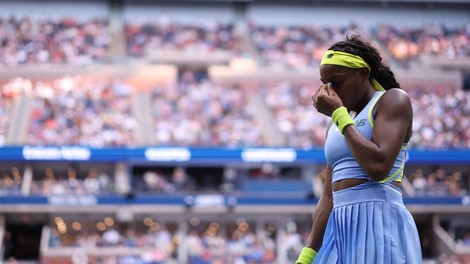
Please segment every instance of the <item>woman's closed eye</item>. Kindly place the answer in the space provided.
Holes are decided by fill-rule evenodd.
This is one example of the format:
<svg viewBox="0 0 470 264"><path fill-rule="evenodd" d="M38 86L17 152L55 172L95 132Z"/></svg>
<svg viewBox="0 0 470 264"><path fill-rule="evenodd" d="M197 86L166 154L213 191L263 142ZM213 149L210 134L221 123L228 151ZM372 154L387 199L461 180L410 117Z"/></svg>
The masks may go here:
<svg viewBox="0 0 470 264"><path fill-rule="evenodd" d="M337 79L329 81L331 89L332 88L338 88L342 85L341 84L346 80L342 78L341 79Z"/></svg>
<svg viewBox="0 0 470 264"><path fill-rule="evenodd" d="M337 81L331 81L328 83L330 88L335 88L339 87L339 84L341 84Z"/></svg>

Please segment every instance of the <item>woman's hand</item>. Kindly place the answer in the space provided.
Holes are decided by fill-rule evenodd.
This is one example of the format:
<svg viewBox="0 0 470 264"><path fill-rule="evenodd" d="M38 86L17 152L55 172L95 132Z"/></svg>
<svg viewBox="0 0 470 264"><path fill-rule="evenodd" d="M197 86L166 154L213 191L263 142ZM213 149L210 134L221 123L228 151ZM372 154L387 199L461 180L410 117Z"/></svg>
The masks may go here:
<svg viewBox="0 0 470 264"><path fill-rule="evenodd" d="M313 102L313 106L315 107L317 111L330 117L335 110L343 105L342 101L337 94L331 87L330 83L324 84L317 89L312 97Z"/></svg>

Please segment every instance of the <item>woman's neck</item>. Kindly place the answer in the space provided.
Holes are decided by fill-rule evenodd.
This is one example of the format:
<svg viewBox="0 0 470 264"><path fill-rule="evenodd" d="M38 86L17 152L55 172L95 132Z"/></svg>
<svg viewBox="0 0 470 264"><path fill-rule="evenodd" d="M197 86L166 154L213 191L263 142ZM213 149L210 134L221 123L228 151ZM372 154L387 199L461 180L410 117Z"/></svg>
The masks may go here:
<svg viewBox="0 0 470 264"><path fill-rule="evenodd" d="M357 113L357 114L361 112L364 108L370 101L374 95L376 91L376 90L371 87L364 93L364 95L360 100L355 108L353 109L352 110Z"/></svg>

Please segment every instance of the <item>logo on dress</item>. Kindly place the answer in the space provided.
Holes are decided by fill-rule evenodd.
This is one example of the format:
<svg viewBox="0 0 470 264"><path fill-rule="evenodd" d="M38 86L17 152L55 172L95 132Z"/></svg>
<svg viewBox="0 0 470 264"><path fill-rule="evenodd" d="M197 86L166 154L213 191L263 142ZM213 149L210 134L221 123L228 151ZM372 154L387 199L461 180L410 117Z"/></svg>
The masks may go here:
<svg viewBox="0 0 470 264"><path fill-rule="evenodd" d="M368 119L359 119L361 120L356 120L355 123L356 127L360 127L365 125L367 120Z"/></svg>

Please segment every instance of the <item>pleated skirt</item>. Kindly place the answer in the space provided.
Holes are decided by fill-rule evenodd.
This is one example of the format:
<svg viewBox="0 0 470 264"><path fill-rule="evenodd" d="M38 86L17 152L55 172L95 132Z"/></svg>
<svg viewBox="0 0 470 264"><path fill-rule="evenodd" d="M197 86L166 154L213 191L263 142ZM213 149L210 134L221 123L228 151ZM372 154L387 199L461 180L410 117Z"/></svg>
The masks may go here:
<svg viewBox="0 0 470 264"><path fill-rule="evenodd" d="M349 264L398 264L402 263L413 264L422 264L422 259L420 242L416 226L411 214L404 206L400 189L388 183L384 184L371 181L343 190L333 192L333 209L330 215L324 237L322 247L318 253L314 263L328 264L332 263Z"/></svg>

